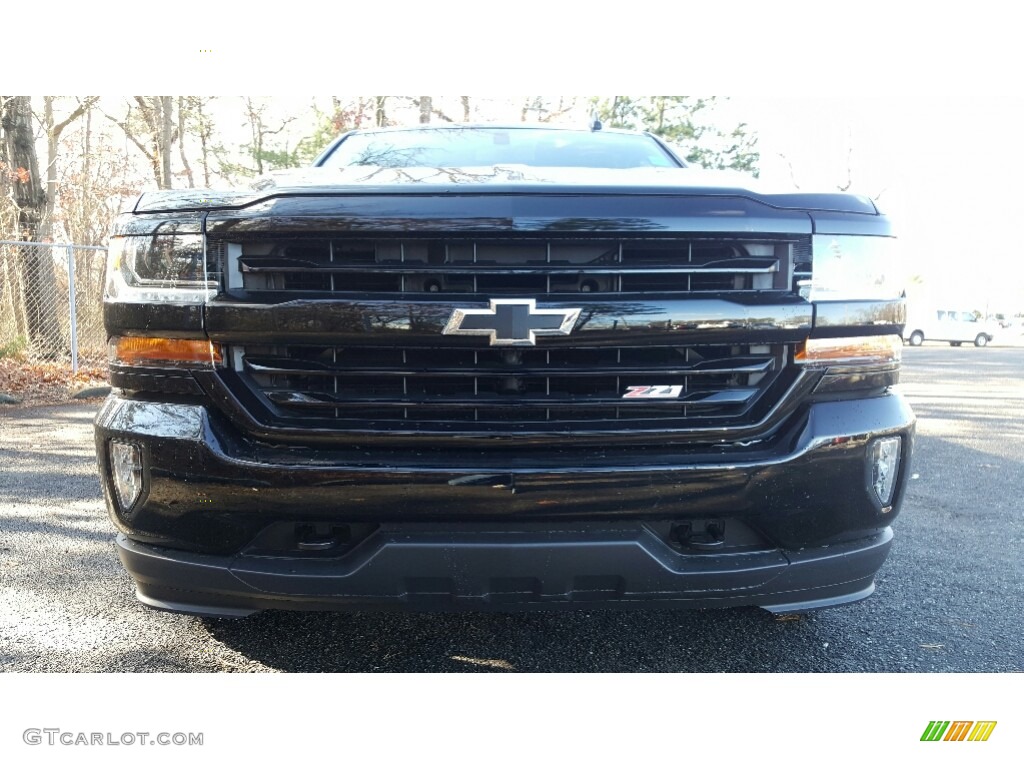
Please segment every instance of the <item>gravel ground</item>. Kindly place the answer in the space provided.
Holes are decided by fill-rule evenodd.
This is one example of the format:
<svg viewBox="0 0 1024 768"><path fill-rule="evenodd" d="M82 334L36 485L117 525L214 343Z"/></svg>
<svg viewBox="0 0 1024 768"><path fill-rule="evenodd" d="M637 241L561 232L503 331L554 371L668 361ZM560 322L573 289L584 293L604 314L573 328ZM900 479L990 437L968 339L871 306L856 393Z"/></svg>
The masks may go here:
<svg viewBox="0 0 1024 768"><path fill-rule="evenodd" d="M134 600L131 583L116 558L96 476L91 420L100 401L44 406L0 406L0 668L6 671L513 671L1021 671L1024 666L1021 498L1024 494L1024 353L1021 349L927 346L905 350L904 388L920 418L910 494L896 525L895 546L880 574L877 593L865 602L783 621L753 608L718 611L607 611L500 614L260 614L241 621L207 620L149 611Z"/></svg>

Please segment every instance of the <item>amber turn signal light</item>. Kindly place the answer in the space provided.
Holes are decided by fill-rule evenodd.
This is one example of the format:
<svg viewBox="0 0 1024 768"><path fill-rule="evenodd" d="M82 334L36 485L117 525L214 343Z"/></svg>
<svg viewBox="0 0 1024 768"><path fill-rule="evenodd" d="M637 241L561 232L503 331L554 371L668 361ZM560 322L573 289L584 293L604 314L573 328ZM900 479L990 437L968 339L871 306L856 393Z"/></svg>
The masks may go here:
<svg viewBox="0 0 1024 768"><path fill-rule="evenodd" d="M808 339L798 347L795 357L796 362L808 365L827 365L836 363L849 364L869 364L900 363L902 353L902 339L897 335L878 336Z"/></svg>
<svg viewBox="0 0 1024 768"><path fill-rule="evenodd" d="M208 340L141 337L114 337L109 343L109 357L111 364L140 366L155 365L194 366L199 365L207 366L220 365L223 360L221 346Z"/></svg>

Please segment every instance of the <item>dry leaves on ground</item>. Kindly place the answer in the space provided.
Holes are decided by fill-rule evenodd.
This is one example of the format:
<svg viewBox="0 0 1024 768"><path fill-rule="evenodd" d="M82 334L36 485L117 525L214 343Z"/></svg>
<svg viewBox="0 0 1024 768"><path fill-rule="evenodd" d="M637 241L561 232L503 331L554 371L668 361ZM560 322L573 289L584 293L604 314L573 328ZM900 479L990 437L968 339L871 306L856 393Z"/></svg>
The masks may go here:
<svg viewBox="0 0 1024 768"><path fill-rule="evenodd" d="M69 363L35 363L9 358L0 358L0 393L12 395L27 403L61 402L68 399L75 393L92 386L102 386L107 384L107 372L105 368L97 367L80 368L78 374L72 374Z"/></svg>

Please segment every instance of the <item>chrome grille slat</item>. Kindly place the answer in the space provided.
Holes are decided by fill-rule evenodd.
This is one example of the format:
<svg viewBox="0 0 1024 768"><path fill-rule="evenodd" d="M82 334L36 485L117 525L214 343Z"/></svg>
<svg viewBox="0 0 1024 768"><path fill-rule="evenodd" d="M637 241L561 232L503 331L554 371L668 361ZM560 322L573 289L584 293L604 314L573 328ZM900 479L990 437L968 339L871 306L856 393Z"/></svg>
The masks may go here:
<svg viewBox="0 0 1024 768"><path fill-rule="evenodd" d="M530 428L564 429L571 421L576 429L607 429L612 425L654 418L667 427L718 419L735 423L753 420L751 413L761 396L784 369L790 351L784 344L752 351L744 346L668 346L550 349L347 347L292 344L242 348L238 372L276 418L298 424L329 416L337 426L372 423L375 429L411 430L414 424L434 423L456 428L458 424L503 423L507 429ZM622 398L630 386L681 386L680 395L665 399Z"/></svg>
<svg viewBox="0 0 1024 768"><path fill-rule="evenodd" d="M772 366L772 360L762 360L745 364L716 363L717 368L710 365L635 368L621 367L599 367L583 370L564 367L528 368L420 368L371 368L349 369L334 366L328 367L314 363L286 366L283 361L275 365L268 364L260 358L252 359L246 358L246 369L252 373L274 375L337 376L410 376L443 377L468 375L478 377L489 377L515 375L522 376L572 376L576 377L595 376L624 376L677 375L682 376L717 375L729 373L759 373L769 371Z"/></svg>
<svg viewBox="0 0 1024 768"><path fill-rule="evenodd" d="M748 402L759 392L756 388L746 387L722 392L690 392L676 399L626 400L610 397L502 397L492 394L463 397L404 398L400 397L347 397L326 392L314 396L300 392L271 390L263 390L268 399L284 406L300 408L320 408L333 410L340 406L357 408L379 406L401 408L479 408L487 406L503 406L513 408L595 408L611 406L629 409L654 408L666 410L697 406L739 406Z"/></svg>
<svg viewBox="0 0 1024 768"><path fill-rule="evenodd" d="M732 266L718 262L702 267L651 266L625 269L621 267L557 267L540 265L529 267L467 266L457 265L442 267L410 267L399 264L382 264L374 267L372 273L379 274L419 275L576 275L580 274L615 275L626 272L636 274L760 274L778 271L778 259L736 259ZM368 268L357 266L311 266L264 262L255 257L242 261L243 273L255 273L285 271L298 274L311 273L323 273L337 275L348 273L366 273Z"/></svg>
<svg viewBox="0 0 1024 768"><path fill-rule="evenodd" d="M342 294L360 292L407 294L427 293L544 294L582 292L608 293L639 292L695 293L714 291L753 291L790 284L791 251L804 250L806 236L759 237L743 234L714 236L648 236L632 238L601 237L484 239L440 234L414 239L388 235L373 238L343 237L254 236L252 240L240 239L242 288L246 294Z"/></svg>

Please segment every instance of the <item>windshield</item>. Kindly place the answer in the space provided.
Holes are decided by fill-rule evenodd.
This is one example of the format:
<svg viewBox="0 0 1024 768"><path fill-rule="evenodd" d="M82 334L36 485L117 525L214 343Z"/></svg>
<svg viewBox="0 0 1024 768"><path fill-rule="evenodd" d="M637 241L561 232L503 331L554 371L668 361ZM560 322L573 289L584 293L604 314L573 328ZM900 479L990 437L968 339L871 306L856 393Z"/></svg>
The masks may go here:
<svg viewBox="0 0 1024 768"><path fill-rule="evenodd" d="M514 164L538 167L626 168L651 167L680 167L679 163L655 140L648 136L594 131L549 130L533 128L463 128L420 129L353 134L345 138L319 165L328 167L351 166L370 166L390 168L426 167L464 167Z"/></svg>

